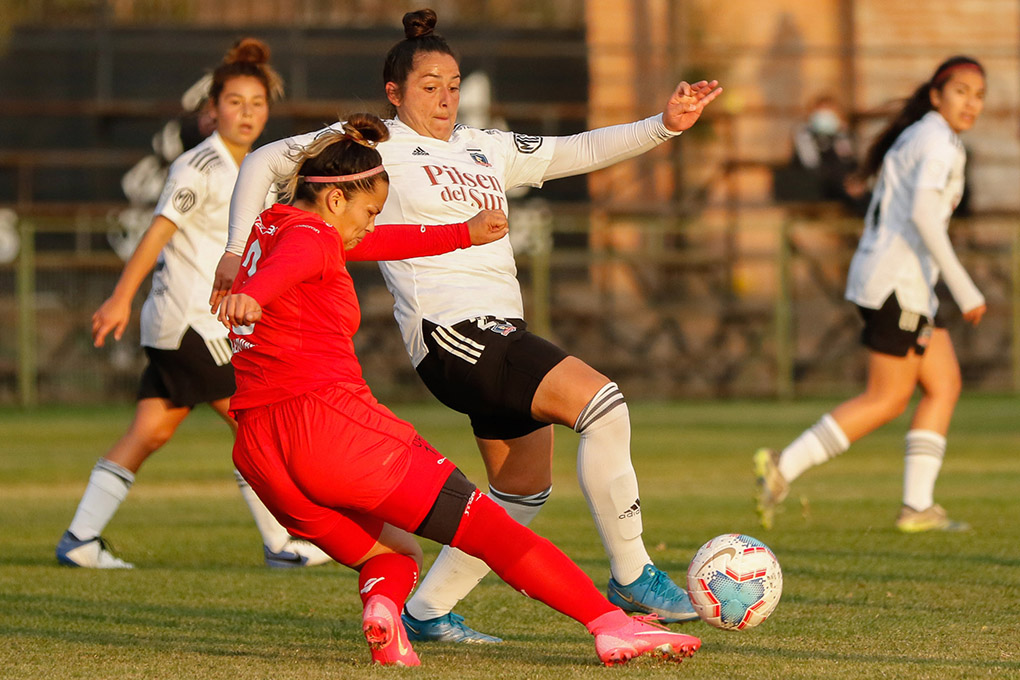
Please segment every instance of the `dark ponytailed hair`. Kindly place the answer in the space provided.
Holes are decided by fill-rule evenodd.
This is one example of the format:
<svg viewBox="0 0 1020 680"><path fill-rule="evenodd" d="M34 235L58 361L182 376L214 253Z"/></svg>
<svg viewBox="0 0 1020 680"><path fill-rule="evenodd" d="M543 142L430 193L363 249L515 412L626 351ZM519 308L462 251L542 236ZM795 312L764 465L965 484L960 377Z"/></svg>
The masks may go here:
<svg viewBox="0 0 1020 680"><path fill-rule="evenodd" d="M383 76L383 83L393 82L402 87L413 69L415 57L420 53L431 53L436 52L449 55L459 62L458 56L443 37L434 31L438 20L435 10L427 8L404 14L403 21L405 39L394 45L387 54L384 65Z"/></svg>
<svg viewBox="0 0 1020 680"><path fill-rule="evenodd" d="M215 106L228 80L242 76L249 76L258 79L265 87L267 99L274 102L283 96L283 80L269 64L270 49L262 40L249 37L238 40L227 53L222 62L213 72L209 93L209 99Z"/></svg>
<svg viewBox="0 0 1020 680"><path fill-rule="evenodd" d="M932 90L941 91L957 68L963 66L976 69L984 76L985 70L977 60L966 56L954 56L940 64L930 79L919 86L905 102L900 111L878 136L867 151L864 162L858 174L863 179L868 179L879 171L885 156L897 138L904 130L933 109L930 94Z"/></svg>
<svg viewBox="0 0 1020 680"><path fill-rule="evenodd" d="M333 177L354 175L382 166L381 156L375 147L389 138L389 132L384 123L377 116L366 113L351 114L342 125L342 131L331 131L323 134L297 154L298 171L289 181L281 197L284 202L303 200L314 202L318 194L324 189L338 188L348 201L353 194L370 191L381 181L388 182L388 176L385 171L361 179L333 182L305 182L304 177Z"/></svg>

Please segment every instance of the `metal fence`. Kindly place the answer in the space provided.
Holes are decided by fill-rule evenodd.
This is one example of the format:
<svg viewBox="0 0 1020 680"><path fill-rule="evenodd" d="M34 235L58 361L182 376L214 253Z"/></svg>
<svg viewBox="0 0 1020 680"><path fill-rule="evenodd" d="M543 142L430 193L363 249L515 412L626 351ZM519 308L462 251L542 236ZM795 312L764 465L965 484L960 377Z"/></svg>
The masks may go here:
<svg viewBox="0 0 1020 680"><path fill-rule="evenodd" d="M615 379L632 397L661 398L812 395L845 392L862 384L865 357L858 344L859 321L852 306L841 300L846 269L861 224L812 205L741 214L737 223L721 224L708 214L682 218L641 214L627 216L638 236L627 249L590 247L591 231L599 229L589 204L550 204L536 199L519 201L511 210L520 274L530 326ZM39 212L17 217L18 255L0 267L0 404L75 403L131 399L145 359L138 344L137 316L123 340L95 350L90 339L90 315L111 291L123 264L109 244L118 235L117 206L81 205L60 214ZM985 215L955 222L952 233L962 259L989 300L989 312L978 329L964 324L951 300L943 304L969 390L1020 391L1020 230L1013 215ZM417 399L427 395L407 361L391 311L392 301L375 266L365 263L353 269L365 315L357 346L369 382L382 399ZM137 313L145 291L136 298Z"/></svg>

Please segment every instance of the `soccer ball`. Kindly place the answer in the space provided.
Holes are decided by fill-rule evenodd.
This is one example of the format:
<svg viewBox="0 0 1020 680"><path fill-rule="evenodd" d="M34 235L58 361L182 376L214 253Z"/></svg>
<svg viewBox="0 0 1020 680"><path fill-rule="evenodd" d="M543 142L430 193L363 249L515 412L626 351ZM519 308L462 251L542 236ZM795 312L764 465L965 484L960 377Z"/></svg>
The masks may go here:
<svg viewBox="0 0 1020 680"><path fill-rule="evenodd" d="M759 625L771 614L778 604L782 591L783 580L781 568L774 554L765 544L749 536L738 534L725 534L712 539L701 547L690 564L687 574L687 586L693 606L702 620L717 628L728 630L739 630Z"/></svg>

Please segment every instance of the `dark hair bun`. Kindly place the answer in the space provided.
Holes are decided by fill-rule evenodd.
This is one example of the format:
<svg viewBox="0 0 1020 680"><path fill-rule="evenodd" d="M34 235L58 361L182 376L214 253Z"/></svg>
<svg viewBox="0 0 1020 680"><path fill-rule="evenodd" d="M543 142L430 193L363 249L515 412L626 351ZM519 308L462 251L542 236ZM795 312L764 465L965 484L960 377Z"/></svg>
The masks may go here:
<svg viewBox="0 0 1020 680"><path fill-rule="evenodd" d="M408 40L420 38L430 35L434 32L437 21L437 15L434 10L427 8L418 11L406 13L403 18L403 23L405 31L405 36Z"/></svg>
<svg viewBox="0 0 1020 680"><path fill-rule="evenodd" d="M349 127L354 129L358 133L362 139L370 142L377 143L387 140L389 136L389 130L380 118L372 114L366 113L355 113L347 117L345 128ZM359 136L355 133L354 137Z"/></svg>
<svg viewBox="0 0 1020 680"><path fill-rule="evenodd" d="M242 63L249 63L257 65L268 64L270 57L270 49L265 43L258 39L249 37L242 39L235 43L223 60L225 64Z"/></svg>

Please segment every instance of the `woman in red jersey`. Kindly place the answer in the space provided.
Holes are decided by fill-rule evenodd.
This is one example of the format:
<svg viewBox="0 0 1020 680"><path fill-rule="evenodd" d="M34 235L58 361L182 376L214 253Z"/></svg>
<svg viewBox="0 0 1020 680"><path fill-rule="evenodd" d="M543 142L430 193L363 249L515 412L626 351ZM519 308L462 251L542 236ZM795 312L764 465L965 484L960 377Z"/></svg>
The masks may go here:
<svg viewBox="0 0 1020 680"><path fill-rule="evenodd" d="M239 276L218 310L219 319L230 326L238 390L230 403L240 426L234 450L235 464L277 518L294 535L310 540L338 561L358 570L364 630L375 664L417 665L419 661L400 622L400 609L419 575L420 549L408 532L456 547L484 561L514 588L581 622L595 636L597 656L608 665L650 652L680 661L701 646L697 638L668 631L640 617L631 618L600 595L589 577L557 548L513 520L405 422L377 402L363 379L352 341L361 317L347 260L399 259L436 254L505 237L507 223L502 212L483 212L465 224L430 227L415 225L373 226L388 194L388 179L375 145L389 136L385 126L374 115L352 115L341 132L327 133L305 150L289 189L293 205L275 205L258 217L247 243Z"/></svg>

